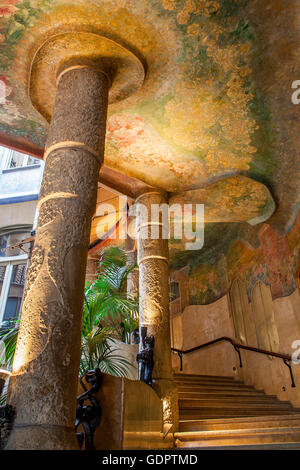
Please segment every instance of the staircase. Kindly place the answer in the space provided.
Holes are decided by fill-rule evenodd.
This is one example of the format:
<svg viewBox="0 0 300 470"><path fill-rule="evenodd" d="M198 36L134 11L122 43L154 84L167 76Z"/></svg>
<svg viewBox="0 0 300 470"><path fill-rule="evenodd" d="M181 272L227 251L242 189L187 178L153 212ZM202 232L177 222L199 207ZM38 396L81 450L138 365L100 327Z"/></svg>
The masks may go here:
<svg viewBox="0 0 300 470"><path fill-rule="evenodd" d="M274 396L267 395L230 377L175 374L174 379L178 387L179 403L179 430L175 435L176 448L215 449L300 449L300 410L295 409L290 403L280 401Z"/></svg>

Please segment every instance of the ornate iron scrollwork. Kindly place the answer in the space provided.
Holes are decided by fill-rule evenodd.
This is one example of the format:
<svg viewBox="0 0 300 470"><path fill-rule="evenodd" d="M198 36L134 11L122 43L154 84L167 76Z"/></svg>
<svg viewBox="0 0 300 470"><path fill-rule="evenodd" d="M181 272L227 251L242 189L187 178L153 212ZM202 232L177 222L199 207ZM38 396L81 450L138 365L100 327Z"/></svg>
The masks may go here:
<svg viewBox="0 0 300 470"><path fill-rule="evenodd" d="M139 376L140 380L152 386L152 376L154 364L153 352L154 346L154 342L155 340L153 335L147 336L147 327L141 327L141 335L142 349L137 355L136 360L140 365L140 369Z"/></svg>
<svg viewBox="0 0 300 470"><path fill-rule="evenodd" d="M100 388L102 381L102 377L100 369L98 369L88 371L85 375L86 382L91 385L91 389L87 389L81 378L80 381L82 386L85 391L77 397L77 404L76 413L75 430L80 449L84 446L85 450L94 450L94 434L101 421L102 413L101 407L97 399L94 395ZM77 432L80 425L82 426L84 432ZM87 400L91 404L84 404Z"/></svg>

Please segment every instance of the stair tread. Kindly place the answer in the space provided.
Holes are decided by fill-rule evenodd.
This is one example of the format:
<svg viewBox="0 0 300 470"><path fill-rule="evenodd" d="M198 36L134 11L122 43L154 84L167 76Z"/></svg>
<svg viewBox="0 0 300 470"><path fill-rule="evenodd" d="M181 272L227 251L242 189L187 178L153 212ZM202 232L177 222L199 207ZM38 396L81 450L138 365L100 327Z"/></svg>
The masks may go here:
<svg viewBox="0 0 300 470"><path fill-rule="evenodd" d="M204 449L204 448L219 449L223 448L228 449L232 448L241 449L244 445L251 449L251 445L259 448L263 448L267 445L279 449L281 445L288 446L292 446L297 449L300 449L300 433L291 437L290 435L280 434L271 436L265 435L247 436L227 438L221 438L213 440L193 441L180 441L178 438L175 442L177 447L181 448Z"/></svg>
<svg viewBox="0 0 300 470"><path fill-rule="evenodd" d="M207 391L210 393L214 391L217 393L227 393L227 394L231 392L235 394L244 392L245 393L256 393L260 395L266 395L263 390L258 390L251 387L232 387L228 386L224 387L217 386L211 385L213 386L208 386L206 385L202 386L196 385L198 386L182 385L177 386L177 388L179 392L187 391L195 393L206 393Z"/></svg>
<svg viewBox="0 0 300 470"><path fill-rule="evenodd" d="M204 443L220 441L229 441L234 440L245 441L245 439L252 440L257 439L258 443L268 439L272 442L277 439L281 439L283 441L296 442L294 441L300 442L300 426L294 429L284 428L247 429L243 430L232 430L228 431L226 430L198 432L179 432L175 433L174 437L183 443Z"/></svg>
<svg viewBox="0 0 300 470"><path fill-rule="evenodd" d="M234 380L236 379L232 376L223 376L205 375L190 374L178 373L174 373L173 376L176 377L190 377L203 378L201 377L210 378L218 378L223 379L225 378Z"/></svg>
<svg viewBox="0 0 300 470"><path fill-rule="evenodd" d="M300 409L294 408L289 401L281 401L274 395L267 395L261 390L257 390L253 387L236 380L232 377L212 376L199 376L191 374L178 374L174 376L178 389L179 417L179 430L175 435L178 447L205 448L228 448L255 447L281 445L288 446L300 443Z"/></svg>
<svg viewBox="0 0 300 470"><path fill-rule="evenodd" d="M269 397L264 395L260 396L260 395L256 396L255 394L251 396L239 396L239 395L232 397L231 395L215 394L201 394L189 392L178 392L179 400L188 400L207 401L212 402L210 401L231 402L234 398L235 402L245 402L249 401L251 402L255 401L262 402L279 402L276 396ZM279 403L287 403L281 401Z"/></svg>
<svg viewBox="0 0 300 470"><path fill-rule="evenodd" d="M246 418L230 418L220 419L216 418L218 419L212 419L206 420L207 419L187 420L185 421L191 421L200 422L204 424L212 423L216 423L219 424L223 422L225 423L232 422L244 422ZM281 419L287 418L288 419L300 419L300 413L294 413L291 415L289 414L281 416ZM251 420L255 420L255 421L259 420L263 421L265 419L262 415L262 417L250 417L247 419ZM277 415L272 416L272 415L267 417L268 420L274 420L279 419Z"/></svg>
<svg viewBox="0 0 300 470"><path fill-rule="evenodd" d="M245 402L239 403L230 401L228 402L222 402L218 400L210 400L188 399L179 399L180 409L184 409L197 408L201 409L204 408L210 408L215 407L216 409L223 408L244 408L242 407L251 408L263 408L270 409L268 408L281 409L286 408L293 409L291 404L288 402Z"/></svg>
<svg viewBox="0 0 300 470"><path fill-rule="evenodd" d="M239 388L244 389L254 389L255 391L254 387L245 385L241 383L237 382L230 382L224 383L226 382L208 381L199 382L191 381L192 382L184 381L177 382L175 379L175 384L180 387L209 387L226 388L230 388L235 389Z"/></svg>

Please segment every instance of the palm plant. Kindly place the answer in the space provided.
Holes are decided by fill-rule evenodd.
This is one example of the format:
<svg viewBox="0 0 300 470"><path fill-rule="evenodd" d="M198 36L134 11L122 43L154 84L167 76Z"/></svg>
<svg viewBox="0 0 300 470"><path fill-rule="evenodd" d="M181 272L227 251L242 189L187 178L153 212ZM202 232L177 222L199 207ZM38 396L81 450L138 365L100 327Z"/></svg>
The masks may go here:
<svg viewBox="0 0 300 470"><path fill-rule="evenodd" d="M115 337L124 342L129 342L129 336L138 326L138 298L127 298L125 290L127 278L129 274L135 267L135 265L128 266L126 252L116 247L111 247L101 252L99 263L99 275L95 282L90 286L91 290L86 289L85 304L87 307L90 301L89 294L94 302L95 296L99 295L96 308L98 312L98 317L101 318L103 324L110 327Z"/></svg>
<svg viewBox="0 0 300 470"><path fill-rule="evenodd" d="M125 290L127 276L135 266L127 266L126 252L117 247L111 247L100 253L99 268L99 275L93 283L87 282L85 286L81 341L80 375L84 376L88 370L98 368L102 371L117 376L128 376L128 372L133 365L120 355L115 352L117 339L124 341L137 326L138 299L128 299ZM19 322L15 321L0 330L0 339L5 345L5 358L1 366L11 370L19 327Z"/></svg>
<svg viewBox="0 0 300 470"><path fill-rule="evenodd" d="M82 330L80 371L82 376L87 370L99 367L103 372L107 372L113 375L126 376L129 368L134 366L121 356L114 352L114 342L118 339L122 341L138 326L135 319L138 308L137 299L128 299L125 292L125 283L128 275L135 266L128 267L126 263L127 259L124 251L114 246L101 253L99 263L99 275L93 283L86 283L85 289L83 315Z"/></svg>

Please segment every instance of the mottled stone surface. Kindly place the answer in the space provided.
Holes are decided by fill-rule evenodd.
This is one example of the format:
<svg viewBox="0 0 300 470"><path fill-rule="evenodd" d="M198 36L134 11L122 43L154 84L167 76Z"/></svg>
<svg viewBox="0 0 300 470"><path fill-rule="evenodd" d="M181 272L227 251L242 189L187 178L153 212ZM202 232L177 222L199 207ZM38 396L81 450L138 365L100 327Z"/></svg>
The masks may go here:
<svg viewBox="0 0 300 470"><path fill-rule="evenodd" d="M165 193L149 192L139 197L137 203L137 236L139 275L139 294L140 326L148 326L147 334L155 336L154 357L153 386L163 401L164 413L164 423L172 423L176 428L178 417L178 409L176 388L173 381L171 362L170 327L169 314L168 249L168 240L162 238L163 228L159 226L158 239L151 239L151 224L158 222L151 218L151 207L156 204L167 204L167 199ZM143 207L147 209L147 215Z"/></svg>
<svg viewBox="0 0 300 470"><path fill-rule="evenodd" d="M103 158L108 89L107 79L104 75L86 68L73 70L64 74L59 82L55 107L47 144L48 148L53 144L70 140L88 145L99 155L99 160L90 152L81 148L55 150L48 155L39 201L39 218L32 258L27 279L18 340L9 391L9 402L15 406L17 412L13 431L8 445L8 449L76 449L77 445L74 430L78 371L80 354L80 339L84 281L91 220L96 200L98 175Z"/></svg>

